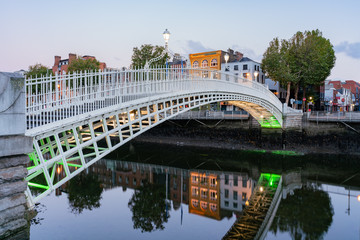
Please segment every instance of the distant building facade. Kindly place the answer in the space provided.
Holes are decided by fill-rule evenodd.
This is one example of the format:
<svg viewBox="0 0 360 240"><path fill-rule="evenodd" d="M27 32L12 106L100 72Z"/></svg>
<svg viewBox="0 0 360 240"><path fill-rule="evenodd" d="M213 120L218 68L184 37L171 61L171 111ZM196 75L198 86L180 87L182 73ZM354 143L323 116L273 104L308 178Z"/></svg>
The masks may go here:
<svg viewBox="0 0 360 240"><path fill-rule="evenodd" d="M61 59L61 56L55 56L54 59L54 64L52 68L53 75L54 74L60 74L67 73L68 71L68 67L71 63L71 62L77 58L77 55L72 53L69 53L69 57L66 59ZM81 57L81 58L85 60L90 59L97 59L93 56L86 55ZM102 62L100 62L100 64L99 69L103 70L106 69L106 63Z"/></svg>

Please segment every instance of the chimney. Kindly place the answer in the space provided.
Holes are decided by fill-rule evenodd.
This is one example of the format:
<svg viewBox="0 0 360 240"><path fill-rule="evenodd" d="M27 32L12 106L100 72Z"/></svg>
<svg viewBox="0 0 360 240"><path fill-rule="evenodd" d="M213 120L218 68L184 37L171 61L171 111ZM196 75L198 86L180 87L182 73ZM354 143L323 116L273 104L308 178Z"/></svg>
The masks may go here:
<svg viewBox="0 0 360 240"><path fill-rule="evenodd" d="M58 56L53 57L55 58L54 67L58 67L59 63L61 59L61 58L62 57Z"/></svg>
<svg viewBox="0 0 360 240"><path fill-rule="evenodd" d="M76 59L76 54L69 53L69 63L70 65L71 61Z"/></svg>

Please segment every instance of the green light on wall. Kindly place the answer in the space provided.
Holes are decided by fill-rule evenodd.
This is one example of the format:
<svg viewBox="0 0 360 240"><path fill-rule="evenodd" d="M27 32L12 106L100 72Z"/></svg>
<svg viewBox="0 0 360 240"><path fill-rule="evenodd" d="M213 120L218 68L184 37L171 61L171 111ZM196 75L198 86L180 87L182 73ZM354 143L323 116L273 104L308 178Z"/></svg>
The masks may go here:
<svg viewBox="0 0 360 240"><path fill-rule="evenodd" d="M260 123L260 124L262 128L281 128L281 126L277 119L273 116L272 116L268 118L262 118L257 121Z"/></svg>

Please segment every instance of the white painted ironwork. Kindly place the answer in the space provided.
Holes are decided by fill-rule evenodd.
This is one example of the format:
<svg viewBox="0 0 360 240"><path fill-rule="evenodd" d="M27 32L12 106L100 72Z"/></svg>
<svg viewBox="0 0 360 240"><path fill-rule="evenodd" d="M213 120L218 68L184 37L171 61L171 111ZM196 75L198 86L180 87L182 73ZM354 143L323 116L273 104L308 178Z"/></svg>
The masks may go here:
<svg viewBox="0 0 360 240"><path fill-rule="evenodd" d="M211 103L222 101L234 101L251 102L260 106L272 114L282 125L282 104L268 89L259 83L221 72L202 69L161 68L159 69L144 69L119 71L87 72L43 77L32 79L26 79L26 110L27 128L26 135L33 137L34 152L30 154L31 162L27 178L29 185L27 192L29 204L32 205L101 158L130 140L151 128L183 112ZM31 192L29 187L37 189Z"/></svg>

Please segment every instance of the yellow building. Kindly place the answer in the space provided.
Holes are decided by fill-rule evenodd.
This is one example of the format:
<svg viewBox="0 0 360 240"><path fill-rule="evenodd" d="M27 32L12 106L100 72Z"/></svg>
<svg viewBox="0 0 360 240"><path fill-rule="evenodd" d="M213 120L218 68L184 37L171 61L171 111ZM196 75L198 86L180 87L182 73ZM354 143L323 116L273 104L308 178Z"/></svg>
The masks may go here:
<svg viewBox="0 0 360 240"><path fill-rule="evenodd" d="M205 216L219 220L221 219L220 212L220 185L218 181L218 176L213 174L209 174L196 172L190 172L189 187L190 185L189 192L190 190L189 197L189 213Z"/></svg>
<svg viewBox="0 0 360 240"><path fill-rule="evenodd" d="M214 70L221 70L221 63L225 62L224 58L225 52L221 50L206 52L205 52L189 54L189 58L191 63L191 67L196 68L208 68Z"/></svg>

